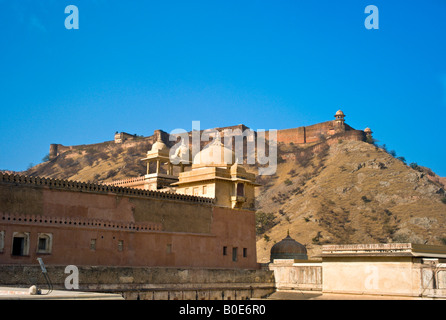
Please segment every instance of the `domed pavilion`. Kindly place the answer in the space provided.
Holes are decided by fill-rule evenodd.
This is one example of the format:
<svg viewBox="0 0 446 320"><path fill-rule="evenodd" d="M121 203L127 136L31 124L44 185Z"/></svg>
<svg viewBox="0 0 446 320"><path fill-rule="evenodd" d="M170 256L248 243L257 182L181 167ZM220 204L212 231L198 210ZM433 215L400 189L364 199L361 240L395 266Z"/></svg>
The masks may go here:
<svg viewBox="0 0 446 320"><path fill-rule="evenodd" d="M274 245L271 249L270 254L270 261L273 262L274 260L281 259L308 260L307 251L306 247L300 243L290 237L289 233L288 231L287 237L282 240Z"/></svg>
<svg viewBox="0 0 446 320"><path fill-rule="evenodd" d="M215 204L220 206L234 208L253 210L255 203L255 187L259 185L255 182L256 178L255 174L249 173L236 162L235 153L224 145L220 140L220 135L218 131L212 142L194 156L191 170L179 173L179 181L173 184L177 187L176 192L178 193L215 198Z"/></svg>

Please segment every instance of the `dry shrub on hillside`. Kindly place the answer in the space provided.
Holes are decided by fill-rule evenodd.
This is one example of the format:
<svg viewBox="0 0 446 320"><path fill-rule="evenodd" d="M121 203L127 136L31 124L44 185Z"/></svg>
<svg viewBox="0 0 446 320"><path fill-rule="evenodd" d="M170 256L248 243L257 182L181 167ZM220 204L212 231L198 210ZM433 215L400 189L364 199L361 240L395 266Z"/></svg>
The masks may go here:
<svg viewBox="0 0 446 320"><path fill-rule="evenodd" d="M312 159L314 154L311 149L300 149L295 153L296 157L296 161L301 167L306 168L310 163Z"/></svg>
<svg viewBox="0 0 446 320"><path fill-rule="evenodd" d="M277 224L276 219L273 213L265 213L261 211L257 211L259 212L256 212L256 234L258 235L263 234L267 231L269 230Z"/></svg>
<svg viewBox="0 0 446 320"><path fill-rule="evenodd" d="M111 153L114 159L115 158L116 158L123 153L124 149L120 146L119 146L115 148L111 151Z"/></svg>
<svg viewBox="0 0 446 320"><path fill-rule="evenodd" d="M336 208L336 206L330 203L321 203L321 206L317 214L319 225L330 232L334 238L334 242L338 243L343 244L351 242L351 238L356 230L352 227L350 217L350 212L343 208Z"/></svg>

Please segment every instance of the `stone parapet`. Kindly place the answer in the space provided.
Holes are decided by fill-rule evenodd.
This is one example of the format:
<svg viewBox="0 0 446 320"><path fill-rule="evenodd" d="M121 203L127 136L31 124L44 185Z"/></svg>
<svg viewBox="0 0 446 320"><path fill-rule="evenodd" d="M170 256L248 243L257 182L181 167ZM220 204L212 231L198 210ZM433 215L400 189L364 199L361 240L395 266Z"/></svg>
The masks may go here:
<svg viewBox="0 0 446 320"><path fill-rule="evenodd" d="M79 267L79 290L86 292L96 292L119 293L127 299L154 300L241 300L264 297L274 292L274 277L273 272L264 270L232 269L177 268L135 267ZM46 285L44 278L38 265L14 266L2 265L0 269L0 285L6 286L25 287L36 285L44 289ZM64 289L65 279L68 275L64 272L66 266L47 266L47 270L55 289Z"/></svg>
<svg viewBox="0 0 446 320"><path fill-rule="evenodd" d="M269 269L273 271L277 290L294 290L317 291L322 291L322 265L321 261L296 260L294 259L275 259L273 263L269 264Z"/></svg>
<svg viewBox="0 0 446 320"><path fill-rule="evenodd" d="M141 176L139 177L135 177L126 179L118 180L113 181L109 183L103 183L106 185L122 186L126 185L143 183L145 179L145 176Z"/></svg>
<svg viewBox="0 0 446 320"><path fill-rule="evenodd" d="M214 203L214 199L210 198L172 193L158 191L137 189L110 185L76 181L28 176L16 174L8 174L0 171L0 183L8 183L42 187L47 187L53 189L57 189L70 191L89 192L94 193L109 194L111 193L125 196L144 197L155 198L167 200L182 201L211 205Z"/></svg>
<svg viewBox="0 0 446 320"><path fill-rule="evenodd" d="M440 246L424 245L408 243L388 243L384 244L360 244L338 245L323 245L321 257L346 256L400 256L421 257L425 256L430 257L437 257L446 258L446 246Z"/></svg>

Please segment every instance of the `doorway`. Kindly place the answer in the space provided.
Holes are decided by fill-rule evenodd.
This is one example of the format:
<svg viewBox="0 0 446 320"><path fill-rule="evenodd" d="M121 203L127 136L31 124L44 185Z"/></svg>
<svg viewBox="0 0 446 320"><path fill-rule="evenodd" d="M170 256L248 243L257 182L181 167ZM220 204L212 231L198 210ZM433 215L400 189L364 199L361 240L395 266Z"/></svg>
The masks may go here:
<svg viewBox="0 0 446 320"><path fill-rule="evenodd" d="M25 242L25 238L23 237L15 237L13 238L12 255L17 256L23 256L24 254Z"/></svg>

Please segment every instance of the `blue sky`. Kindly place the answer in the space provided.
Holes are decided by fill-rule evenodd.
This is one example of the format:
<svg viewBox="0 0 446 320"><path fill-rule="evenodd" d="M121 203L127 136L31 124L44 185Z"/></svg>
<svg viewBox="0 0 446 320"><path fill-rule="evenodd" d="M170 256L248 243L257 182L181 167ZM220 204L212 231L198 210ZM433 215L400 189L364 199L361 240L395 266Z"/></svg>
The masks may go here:
<svg viewBox="0 0 446 320"><path fill-rule="evenodd" d="M37 164L48 153L51 142L66 145L86 144L112 140L116 130L150 136L156 128L170 131L177 128L190 129L194 120L200 120L202 129L243 123L254 129L285 129L331 120L338 109L345 111L347 123L359 130L369 126L374 132L374 137L408 161L432 168L439 175L446 176L445 120L446 98L446 1L375 1L225 0L189 1L43 0L0 0L0 106L1 113L0 169L25 170L30 163ZM67 15L63 11L70 3L79 7L79 30L67 30L63 24ZM379 30L367 30L364 25L366 5L376 5L379 10Z"/></svg>

